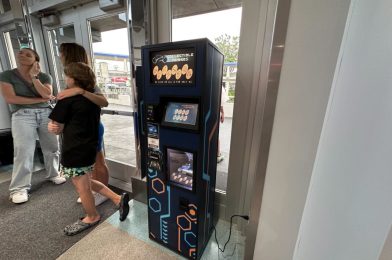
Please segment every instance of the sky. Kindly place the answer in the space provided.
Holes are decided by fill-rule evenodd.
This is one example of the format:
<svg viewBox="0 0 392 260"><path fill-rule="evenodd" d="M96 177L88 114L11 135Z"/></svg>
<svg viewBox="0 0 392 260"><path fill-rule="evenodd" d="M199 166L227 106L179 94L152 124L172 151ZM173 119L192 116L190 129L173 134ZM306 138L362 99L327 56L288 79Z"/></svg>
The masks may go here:
<svg viewBox="0 0 392 260"><path fill-rule="evenodd" d="M212 41L221 35L226 34L233 36L240 36L240 28L242 7L204 14L181 18L173 19L172 24L172 40L175 41L203 38L208 38ZM102 33L102 42L92 44L93 45L94 52L100 52L104 53L128 55L128 47L126 29L127 28L115 30Z"/></svg>
<svg viewBox="0 0 392 260"><path fill-rule="evenodd" d="M173 19L172 24L172 40L176 41L208 37L212 41L221 35L226 34L233 36L240 36L240 28L242 7L210 13L204 14L181 18Z"/></svg>

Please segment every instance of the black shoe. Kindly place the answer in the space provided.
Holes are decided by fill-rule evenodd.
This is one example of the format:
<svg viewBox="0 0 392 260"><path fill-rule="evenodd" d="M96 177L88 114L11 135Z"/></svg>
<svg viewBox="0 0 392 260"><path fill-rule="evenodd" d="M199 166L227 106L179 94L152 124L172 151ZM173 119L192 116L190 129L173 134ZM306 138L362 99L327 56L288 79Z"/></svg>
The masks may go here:
<svg viewBox="0 0 392 260"><path fill-rule="evenodd" d="M129 199L130 201L129 195L128 193L124 193L121 195L121 199L119 205L119 212L120 218L119 216L120 221L124 221L126 219L129 212L130 207L129 206Z"/></svg>

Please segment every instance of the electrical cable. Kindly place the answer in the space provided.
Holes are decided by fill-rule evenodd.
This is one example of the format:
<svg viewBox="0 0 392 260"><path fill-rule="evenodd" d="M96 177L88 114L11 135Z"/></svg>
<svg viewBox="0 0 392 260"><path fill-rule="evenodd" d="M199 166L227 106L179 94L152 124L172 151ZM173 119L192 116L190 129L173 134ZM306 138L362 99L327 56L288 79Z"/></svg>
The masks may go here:
<svg viewBox="0 0 392 260"><path fill-rule="evenodd" d="M215 238L219 251L224 252L229 241L230 241L232 229L232 221L234 217L240 217L246 220L249 220L249 216L245 215L232 215L230 219L230 223L229 236L226 242L223 247L223 248L224 249L220 248L219 243L217 237L217 233L216 229L214 225L212 225L213 230L214 228L215 234Z"/></svg>

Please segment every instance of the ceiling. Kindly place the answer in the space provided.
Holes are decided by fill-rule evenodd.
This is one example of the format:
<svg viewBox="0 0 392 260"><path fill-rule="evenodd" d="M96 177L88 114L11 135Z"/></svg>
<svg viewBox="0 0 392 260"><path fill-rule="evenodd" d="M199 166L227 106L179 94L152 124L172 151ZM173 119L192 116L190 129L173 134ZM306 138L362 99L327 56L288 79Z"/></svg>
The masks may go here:
<svg viewBox="0 0 392 260"><path fill-rule="evenodd" d="M172 10L173 18L177 18L189 16L222 10L239 7L242 5L242 0L171 0L172 4ZM30 10L34 13L40 11L46 12L55 11L53 10L59 11L70 8L96 1L99 1L97 0L52 0L28 0L29 4L28 5L34 10ZM135 3L142 3L142 0L132 1Z"/></svg>
<svg viewBox="0 0 392 260"><path fill-rule="evenodd" d="M223 10L238 7L240 7L242 3L242 0L172 0L172 12L173 18L178 18L195 15L211 12ZM116 15L95 21L92 24L92 28L98 31L104 31L109 30L112 28L117 28L126 27L126 23L122 20ZM134 3L142 3L138 0ZM133 9L138 9L137 7Z"/></svg>
<svg viewBox="0 0 392 260"><path fill-rule="evenodd" d="M171 0L172 4L172 14L173 18L178 18L195 15L240 7L242 4L242 0ZM66 9L73 8L98 0L57 0L53 1L43 0L39 0L42 8L44 9L32 10L45 15L58 12ZM115 15L116 16L109 17L105 19L94 21L92 25L93 29L100 31L110 30L112 28L120 28L126 26L125 21ZM133 3L143 3L142 0L134 0ZM30 6L34 1L37 7L37 0L30 0ZM135 9L143 8L135 6Z"/></svg>
<svg viewBox="0 0 392 260"><path fill-rule="evenodd" d="M242 0L172 0L172 12L173 18L178 18L195 15L223 10L233 8L240 7L242 4Z"/></svg>
<svg viewBox="0 0 392 260"><path fill-rule="evenodd" d="M120 28L126 28L127 26L126 22L117 15L113 15L115 16L112 16L104 18L99 18L101 19L91 21L91 28L97 31L102 32Z"/></svg>

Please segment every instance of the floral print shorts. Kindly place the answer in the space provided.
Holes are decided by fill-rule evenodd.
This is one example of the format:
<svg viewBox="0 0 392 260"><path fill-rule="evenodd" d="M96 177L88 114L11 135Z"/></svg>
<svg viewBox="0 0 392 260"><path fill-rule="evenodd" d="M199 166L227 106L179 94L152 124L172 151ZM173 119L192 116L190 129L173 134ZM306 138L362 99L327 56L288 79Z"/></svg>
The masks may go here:
<svg viewBox="0 0 392 260"><path fill-rule="evenodd" d="M81 176L85 175L85 174L93 171L94 167L94 165L82 167L73 168L67 167L65 167L61 165L60 170L62 174L63 172L64 177L69 178Z"/></svg>

